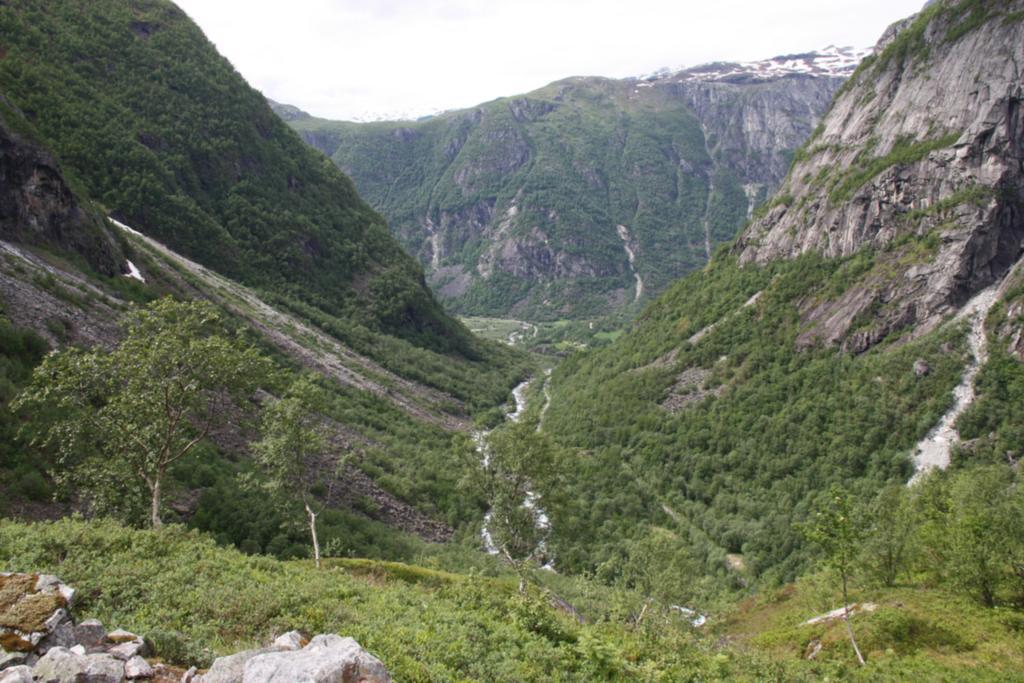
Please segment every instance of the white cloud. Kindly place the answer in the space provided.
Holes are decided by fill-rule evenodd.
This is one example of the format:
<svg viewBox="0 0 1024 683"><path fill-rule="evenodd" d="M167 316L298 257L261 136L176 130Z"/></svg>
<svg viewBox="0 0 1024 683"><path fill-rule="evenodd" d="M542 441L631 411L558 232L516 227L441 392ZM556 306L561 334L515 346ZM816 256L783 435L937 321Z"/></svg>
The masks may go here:
<svg viewBox="0 0 1024 683"><path fill-rule="evenodd" d="M230 0L176 0L245 77L270 98L296 105L322 117L339 119L410 116L477 104L501 96L522 93L570 75L626 76L649 72L663 66L692 65L718 60L751 60L834 45L871 46L889 23L919 10L923 0L541 0Z"/></svg>

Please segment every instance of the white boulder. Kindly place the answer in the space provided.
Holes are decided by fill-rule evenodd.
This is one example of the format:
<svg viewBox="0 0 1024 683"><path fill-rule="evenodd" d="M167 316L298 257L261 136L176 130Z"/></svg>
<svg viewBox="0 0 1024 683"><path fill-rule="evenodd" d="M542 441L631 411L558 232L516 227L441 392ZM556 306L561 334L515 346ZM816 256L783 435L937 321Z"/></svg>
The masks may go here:
<svg viewBox="0 0 1024 683"><path fill-rule="evenodd" d="M252 658L245 664L243 677L240 683L391 683L391 678L382 662L367 652L353 638L343 638L334 634L316 636L302 650L265 653Z"/></svg>

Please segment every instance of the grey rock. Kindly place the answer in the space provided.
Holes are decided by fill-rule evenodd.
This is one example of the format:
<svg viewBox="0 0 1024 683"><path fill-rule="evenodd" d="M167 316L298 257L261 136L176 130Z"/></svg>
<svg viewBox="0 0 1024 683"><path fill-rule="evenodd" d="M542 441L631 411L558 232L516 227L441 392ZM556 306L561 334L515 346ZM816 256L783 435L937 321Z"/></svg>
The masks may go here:
<svg viewBox="0 0 1024 683"><path fill-rule="evenodd" d="M355 640L334 635L317 635L303 649L296 651L286 651L262 654L252 658L246 663L242 683L391 683L391 678L382 662L361 648Z"/></svg>
<svg viewBox="0 0 1024 683"><path fill-rule="evenodd" d="M95 651L104 647L107 643L107 632L101 621L94 619L89 619L80 623L74 627L74 637L76 642L82 645L89 651Z"/></svg>
<svg viewBox="0 0 1024 683"><path fill-rule="evenodd" d="M192 666L184 673L181 679L181 683L192 683L200 681L201 677L197 673L198 671L196 667Z"/></svg>
<svg viewBox="0 0 1024 683"><path fill-rule="evenodd" d="M30 653L18 652L14 652L8 653L1 649L0 650L0 671L21 665L26 664Z"/></svg>
<svg viewBox="0 0 1024 683"><path fill-rule="evenodd" d="M65 584L57 577L53 575L39 575L36 584L36 592L58 592L65 600L67 608L73 607L78 592L73 588Z"/></svg>
<svg viewBox="0 0 1024 683"><path fill-rule="evenodd" d="M74 626L65 612L60 618L49 634L40 641L36 648L36 652L41 655L45 654L48 650L54 647L63 647L68 648L76 644Z"/></svg>
<svg viewBox="0 0 1024 683"><path fill-rule="evenodd" d="M280 636L274 640L273 645L286 650L299 650L305 645L305 638L297 631L290 631Z"/></svg>
<svg viewBox="0 0 1024 683"><path fill-rule="evenodd" d="M109 654L121 660L126 661L140 655L144 654L145 646L142 641L130 641L115 645L106 650Z"/></svg>
<svg viewBox="0 0 1024 683"><path fill-rule="evenodd" d="M228 656L217 658L207 673L202 675L201 679L202 683L241 683L246 663L254 657L274 651L270 649L252 649L233 654Z"/></svg>
<svg viewBox="0 0 1024 683"><path fill-rule="evenodd" d="M84 645L77 644L68 649L70 653L82 656L87 655L87 651Z"/></svg>
<svg viewBox="0 0 1024 683"><path fill-rule="evenodd" d="M914 362L913 369L914 374L918 377L924 377L931 373L931 366L923 359L918 359Z"/></svg>
<svg viewBox="0 0 1024 683"><path fill-rule="evenodd" d="M35 679L40 683L122 683L124 679L124 664L113 657L105 654L77 655L62 647L54 647L36 663L34 670Z"/></svg>
<svg viewBox="0 0 1024 683"><path fill-rule="evenodd" d="M27 666L20 665L0 671L0 683L34 683L33 672L31 668Z"/></svg>
<svg viewBox="0 0 1024 683"><path fill-rule="evenodd" d="M139 656L134 656L125 665L124 670L126 678L131 679L152 678L155 673L153 669L146 660Z"/></svg>

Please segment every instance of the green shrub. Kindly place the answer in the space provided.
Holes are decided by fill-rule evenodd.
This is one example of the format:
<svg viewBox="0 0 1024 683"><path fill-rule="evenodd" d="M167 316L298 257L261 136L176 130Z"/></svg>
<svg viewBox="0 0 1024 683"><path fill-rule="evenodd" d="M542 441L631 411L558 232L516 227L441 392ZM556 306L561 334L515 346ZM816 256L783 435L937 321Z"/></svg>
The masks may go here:
<svg viewBox="0 0 1024 683"><path fill-rule="evenodd" d="M199 647L186 635L178 631L173 631L154 629L146 634L145 639L151 650L152 655L168 663L188 667L209 668L213 661L214 655L210 650Z"/></svg>

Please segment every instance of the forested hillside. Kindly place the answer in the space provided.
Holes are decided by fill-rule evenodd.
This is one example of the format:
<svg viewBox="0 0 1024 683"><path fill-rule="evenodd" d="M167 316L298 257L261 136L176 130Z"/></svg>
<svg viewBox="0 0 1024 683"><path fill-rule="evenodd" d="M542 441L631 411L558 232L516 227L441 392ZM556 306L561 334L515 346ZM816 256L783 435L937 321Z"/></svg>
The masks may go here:
<svg viewBox="0 0 1024 683"><path fill-rule="evenodd" d="M564 498L553 511L556 553L565 566L617 572L630 546L661 525L677 532L698 573L736 584L792 579L806 569L811 556L800 527L833 483L863 502L887 485L905 483L916 469L1018 462L1023 373L1020 353L1021 303L1022 196L1019 102L1022 17L1020 3L1001 4L941 1L890 31L841 92L811 142L800 153L782 189L732 247L721 249L709 267L682 280L643 312L630 332L608 348L575 356L554 371L544 429L579 455L556 489ZM955 424L951 437L939 430L942 415Z"/></svg>
<svg viewBox="0 0 1024 683"><path fill-rule="evenodd" d="M384 221L359 198L350 181L291 133L179 8L168 2L44 2L21 0L0 6L0 32L4 37L4 57L0 62L0 90L51 145L70 175L114 216L228 276L424 347L474 358L480 354L464 329L446 316L427 291L420 267L390 238Z"/></svg>
<svg viewBox="0 0 1024 683"><path fill-rule="evenodd" d="M729 239L781 180L794 150L807 138L848 71L756 71L772 61L750 65L717 65L638 79L569 78L524 95L502 99L415 122L344 123L316 119L292 107L274 105L286 121L351 176L365 199L388 218L395 236L424 264L434 291L459 313L525 318L532 321L598 317L613 312L629 314L679 276L704 265L716 245ZM817 54L797 57L814 65Z"/></svg>

